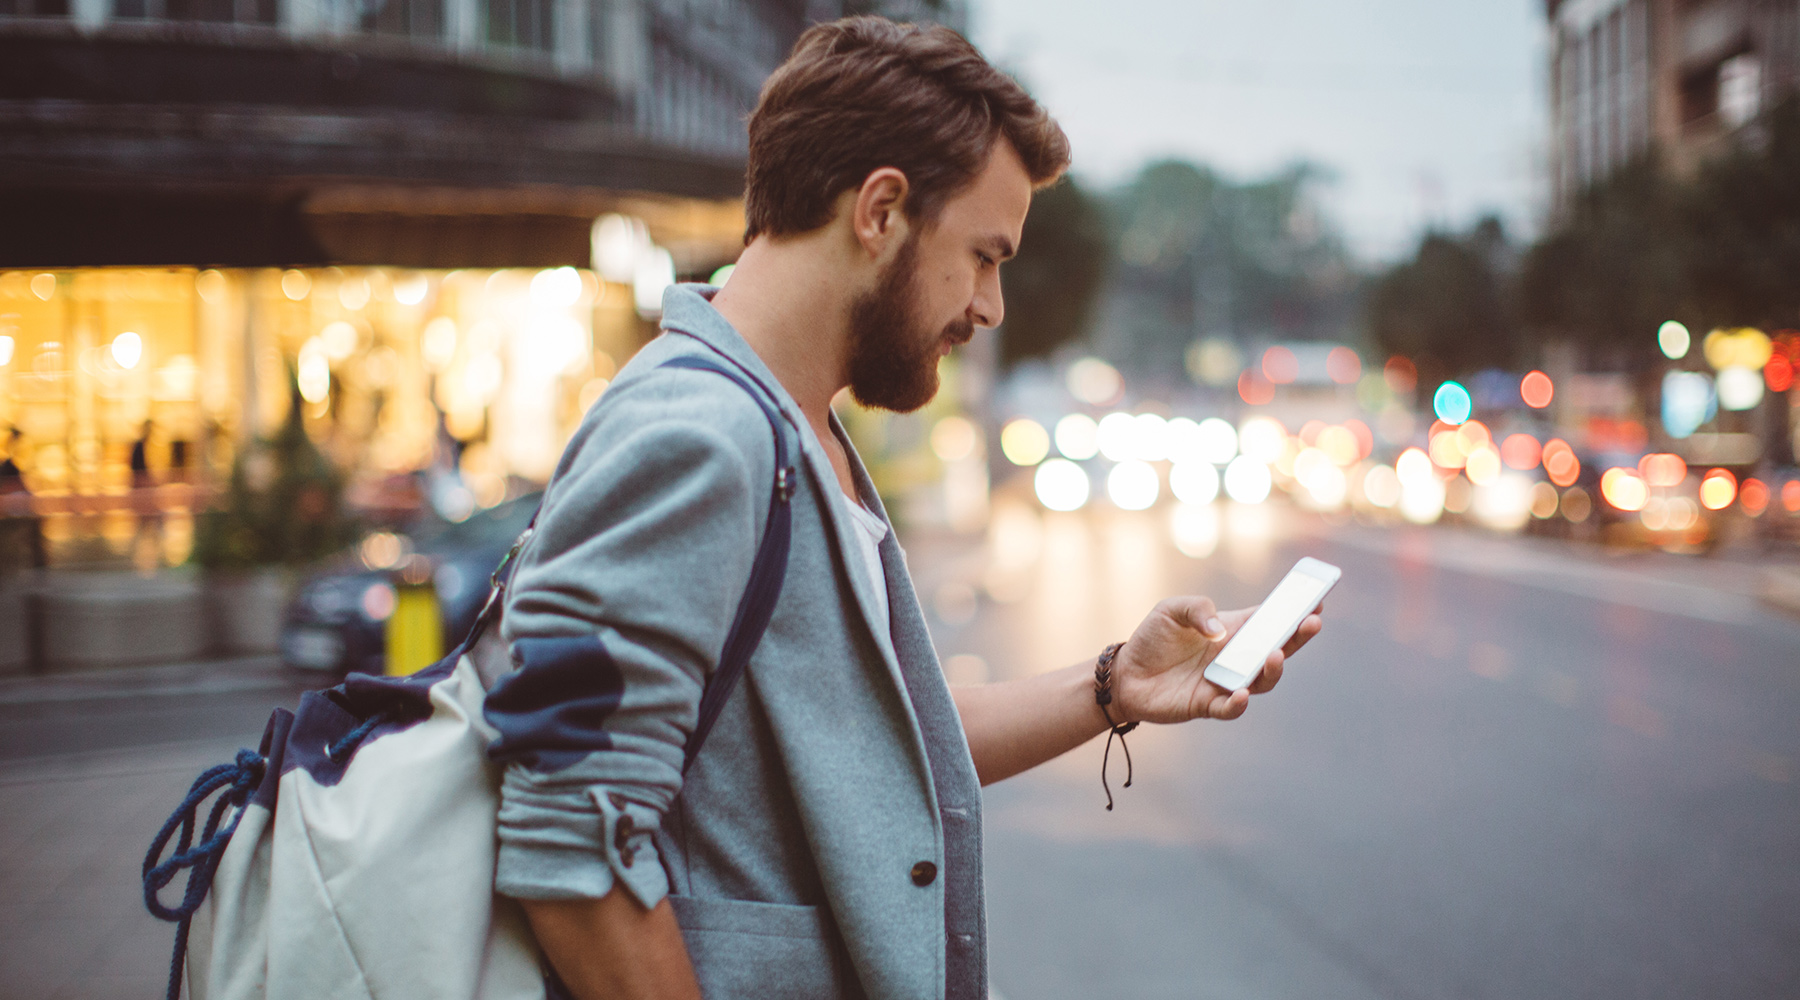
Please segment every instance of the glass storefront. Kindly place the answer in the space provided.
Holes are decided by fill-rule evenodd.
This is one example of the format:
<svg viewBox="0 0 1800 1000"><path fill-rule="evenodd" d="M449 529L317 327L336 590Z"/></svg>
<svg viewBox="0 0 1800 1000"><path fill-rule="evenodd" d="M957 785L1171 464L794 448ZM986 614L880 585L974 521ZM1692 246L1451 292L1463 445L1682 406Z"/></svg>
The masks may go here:
<svg viewBox="0 0 1800 1000"><path fill-rule="evenodd" d="M0 516L38 516L50 564L131 563L144 570L185 561L192 542L192 516L227 478L241 442L273 432L298 404L309 435L353 477L352 500L368 510L399 509L423 499L454 518L547 478L576 423L618 368L655 331L634 306L633 290L577 268L427 271L356 267L295 270L93 269L0 272L0 458L10 459L18 474L0 481Z"/></svg>

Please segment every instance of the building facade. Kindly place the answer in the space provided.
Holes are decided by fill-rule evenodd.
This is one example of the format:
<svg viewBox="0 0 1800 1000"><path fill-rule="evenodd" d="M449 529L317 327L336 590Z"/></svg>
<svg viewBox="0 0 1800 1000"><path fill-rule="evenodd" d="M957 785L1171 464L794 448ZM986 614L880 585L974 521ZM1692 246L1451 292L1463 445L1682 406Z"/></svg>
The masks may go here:
<svg viewBox="0 0 1800 1000"><path fill-rule="evenodd" d="M1552 35L1550 74L1552 125L1550 164L1553 210L1559 212L1580 192L1654 149L1679 170L1687 170L1755 125L1759 114L1800 89L1800 3L1795 0L1546 0Z"/></svg>
<svg viewBox="0 0 1800 1000"><path fill-rule="evenodd" d="M145 567L185 559L192 514L228 476L245 443L270 433L299 406L311 437L356 477L352 494L377 503L396 479L454 480L463 506L492 504L548 475L564 440L615 371L650 334L662 287L727 265L741 248L744 123L764 80L809 23L863 11L962 25L962 7L951 0L866 3L818 0L0 0L0 453L21 471L0 489L0 514L39 517L53 563L129 559ZM147 511L162 528L152 540L140 528Z"/></svg>

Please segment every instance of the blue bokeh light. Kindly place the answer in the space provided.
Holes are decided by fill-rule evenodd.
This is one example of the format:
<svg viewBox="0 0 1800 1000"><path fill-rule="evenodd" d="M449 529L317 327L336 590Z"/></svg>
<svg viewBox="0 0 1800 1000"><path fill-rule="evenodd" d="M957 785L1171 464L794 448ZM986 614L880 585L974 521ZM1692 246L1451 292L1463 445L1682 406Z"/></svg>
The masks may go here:
<svg viewBox="0 0 1800 1000"><path fill-rule="evenodd" d="M1460 425L1468 420L1472 411L1472 401L1469 391L1459 383L1454 381L1447 381L1440 386L1434 395L1434 409L1438 418L1448 425Z"/></svg>

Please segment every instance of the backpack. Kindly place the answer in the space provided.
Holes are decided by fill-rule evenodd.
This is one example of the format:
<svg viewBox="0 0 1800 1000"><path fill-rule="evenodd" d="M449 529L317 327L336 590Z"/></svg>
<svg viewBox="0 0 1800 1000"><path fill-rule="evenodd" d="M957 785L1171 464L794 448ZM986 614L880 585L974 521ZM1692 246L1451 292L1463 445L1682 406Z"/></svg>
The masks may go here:
<svg viewBox="0 0 1800 1000"><path fill-rule="evenodd" d="M528 527L492 575L492 591L467 638L442 661L408 677L353 674L331 690L304 694L296 711L274 709L257 750L240 750L235 761L204 771L154 839L143 865L144 899L153 915L176 924L167 1000L178 1000L185 968L192 1000L317 1000L328 997L439 1000L554 1000L565 992L540 956L518 903L493 893L501 769L485 752L497 733L482 716L488 689L511 668L495 625L517 555L534 530ZM789 502L795 485L790 431L772 398L753 379L708 357L684 356L660 365L715 372L739 384L759 404L774 431L776 480L761 543L716 669L706 684L683 766L691 765L769 624L784 581L791 531ZM189 873L180 902L167 906L158 896L185 869Z"/></svg>

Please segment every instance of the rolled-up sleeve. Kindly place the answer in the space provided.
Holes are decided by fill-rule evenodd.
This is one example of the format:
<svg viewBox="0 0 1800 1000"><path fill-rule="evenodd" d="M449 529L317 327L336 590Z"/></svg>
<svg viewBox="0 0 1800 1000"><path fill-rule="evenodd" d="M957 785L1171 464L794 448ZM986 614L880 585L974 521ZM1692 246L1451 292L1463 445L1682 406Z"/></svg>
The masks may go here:
<svg viewBox="0 0 1800 1000"><path fill-rule="evenodd" d="M716 663L750 571L769 490L761 466L773 464L767 421L748 398L714 374L663 370L614 391L621 395L590 415L571 444L548 492L535 534L520 556L501 626L516 668L490 691L484 715L498 734L489 752L503 764L496 891L527 899L600 898L622 880L646 908L662 900L669 886L652 837L680 787L684 747L695 723L704 683Z"/></svg>

